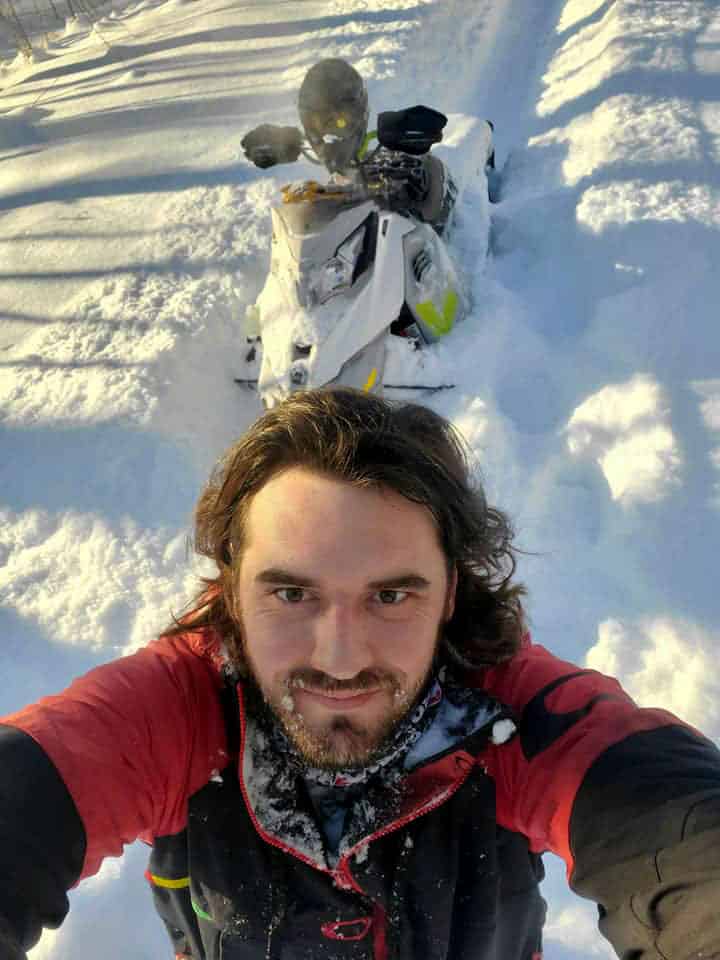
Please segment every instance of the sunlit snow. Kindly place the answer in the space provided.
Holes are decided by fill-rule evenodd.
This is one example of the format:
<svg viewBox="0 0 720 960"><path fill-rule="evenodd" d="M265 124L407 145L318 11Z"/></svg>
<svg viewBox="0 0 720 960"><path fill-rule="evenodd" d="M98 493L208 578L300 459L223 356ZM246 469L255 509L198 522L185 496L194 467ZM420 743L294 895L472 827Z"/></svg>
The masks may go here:
<svg viewBox="0 0 720 960"><path fill-rule="evenodd" d="M269 262L270 208L282 184L318 173L309 163L262 171L244 161L239 139L258 122L295 123L294 95L307 68L322 56L345 56L367 76L373 110L427 103L452 117L440 152L463 184L471 184L485 117L495 122L500 192L491 212L469 185L460 198L453 250L474 303L469 316L433 349L413 353L393 343L385 375L396 382L455 385L422 399L463 431L491 500L515 519L534 638L567 659L618 676L637 701L673 710L720 739L715 658L718 642L717 552L720 541L720 146L720 13L714 0L342 0L277 3L272 0L111 0L95 24L77 17L49 26L35 20L44 3L16 0L34 37L31 61L0 37L0 622L2 629L0 714L65 686L73 676L150 640L190 598L200 568L186 547L194 501L215 459L261 412L255 395L232 382L244 371L242 317L260 291ZM32 952L32 960L155 960L169 951L143 876L147 850L137 844L72 894L70 919ZM562 866L551 858L544 892L551 905L544 952L548 960L586 960L609 952L595 927L595 909L568 893Z"/></svg>

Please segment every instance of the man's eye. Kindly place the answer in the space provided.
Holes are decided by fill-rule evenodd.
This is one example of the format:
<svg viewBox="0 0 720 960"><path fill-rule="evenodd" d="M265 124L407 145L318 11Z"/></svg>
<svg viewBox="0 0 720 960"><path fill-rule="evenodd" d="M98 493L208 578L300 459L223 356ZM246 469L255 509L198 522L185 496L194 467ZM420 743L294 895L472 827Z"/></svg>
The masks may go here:
<svg viewBox="0 0 720 960"><path fill-rule="evenodd" d="M381 604L386 605L396 605L402 602L408 595L407 591L388 589L378 591L377 596Z"/></svg>
<svg viewBox="0 0 720 960"><path fill-rule="evenodd" d="M305 592L304 588L296 587L288 587L286 588L280 588L274 591L275 595L279 597L284 603L292 604L296 604L302 601L305 597Z"/></svg>

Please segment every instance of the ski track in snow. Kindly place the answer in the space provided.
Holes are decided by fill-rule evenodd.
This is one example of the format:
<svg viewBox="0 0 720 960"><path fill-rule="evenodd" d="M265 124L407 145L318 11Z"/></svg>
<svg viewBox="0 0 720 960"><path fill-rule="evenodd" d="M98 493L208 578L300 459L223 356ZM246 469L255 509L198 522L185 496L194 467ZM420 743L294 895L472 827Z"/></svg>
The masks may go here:
<svg viewBox="0 0 720 960"><path fill-rule="evenodd" d="M491 499L515 517L535 639L569 659L618 676L638 702L665 706L720 737L714 662L718 625L715 552L720 532L720 333L717 322L720 203L720 14L712 0L426 0L230 3L144 0L110 10L94 27L79 18L49 36L31 64L18 57L0 65L0 318L0 619L5 627L0 713L59 688L75 674L148 641L190 597L199 568L184 547L193 503L215 457L260 413L257 399L231 382L241 371L240 317L259 292L269 258L269 208L280 184L316 172L306 164L261 173L241 160L241 133L260 121L294 123L294 94L307 67L321 56L345 56L365 73L376 110L424 102L452 115L443 155L464 184L453 245L474 297L472 314L434 349L414 354L394 343L389 370L405 382L454 382L457 389L424 400L463 430ZM154 958L168 952L142 879L144 851L136 846L71 895L75 906L62 930L44 935L31 960ZM612 954L596 932L593 907L570 896L558 865L550 858L546 955L551 960L578 960ZM473 130L485 116L495 122L502 195L491 211L490 254L486 263L487 213L476 181Z"/></svg>

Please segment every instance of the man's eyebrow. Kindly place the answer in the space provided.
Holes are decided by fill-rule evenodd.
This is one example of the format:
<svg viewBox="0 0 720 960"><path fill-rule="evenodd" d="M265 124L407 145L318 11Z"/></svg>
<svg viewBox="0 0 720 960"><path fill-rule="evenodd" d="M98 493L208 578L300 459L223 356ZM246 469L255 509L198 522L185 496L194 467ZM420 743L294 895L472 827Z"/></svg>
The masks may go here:
<svg viewBox="0 0 720 960"><path fill-rule="evenodd" d="M319 587L318 581L306 575L275 567L259 571L255 578L255 582L278 585L290 585L310 587ZM415 572L404 572L371 581L366 585L372 589L413 589L424 590L431 586L430 581Z"/></svg>
<svg viewBox="0 0 720 960"><path fill-rule="evenodd" d="M300 586L314 587L318 586L318 582L310 577L280 568L274 567L259 571L255 578L256 582L279 585L286 585L290 584Z"/></svg>
<svg viewBox="0 0 720 960"><path fill-rule="evenodd" d="M431 586L430 581L418 574L409 572L372 581L367 585L373 589L399 589L410 588L423 590Z"/></svg>

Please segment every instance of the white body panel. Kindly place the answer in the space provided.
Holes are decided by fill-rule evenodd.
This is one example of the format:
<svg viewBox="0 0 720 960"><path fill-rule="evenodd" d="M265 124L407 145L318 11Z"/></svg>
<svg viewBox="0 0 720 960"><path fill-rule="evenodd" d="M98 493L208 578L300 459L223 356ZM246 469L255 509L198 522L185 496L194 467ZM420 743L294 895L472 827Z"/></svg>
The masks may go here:
<svg viewBox="0 0 720 960"><path fill-rule="evenodd" d="M335 294L326 303L304 306L300 289L302 254L307 248L307 242L300 248L279 217L274 217L274 236L273 263L264 288L257 301L259 329L262 339L262 363L259 380L259 390L265 403L270 406L296 388L289 379L293 364L302 363L308 373L303 388L322 386L337 379L343 367L366 347L388 332L390 325L401 311L405 298L405 272L403 238L415 229L415 222L398 214L379 210L374 203L368 202L341 213L337 219L343 237L348 236L376 209L379 219L374 263L363 277L349 289ZM308 357L298 357L297 344L311 348ZM381 387L382 369L378 369L371 386ZM305 241L313 241L312 235L306 235Z"/></svg>

